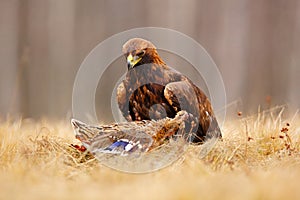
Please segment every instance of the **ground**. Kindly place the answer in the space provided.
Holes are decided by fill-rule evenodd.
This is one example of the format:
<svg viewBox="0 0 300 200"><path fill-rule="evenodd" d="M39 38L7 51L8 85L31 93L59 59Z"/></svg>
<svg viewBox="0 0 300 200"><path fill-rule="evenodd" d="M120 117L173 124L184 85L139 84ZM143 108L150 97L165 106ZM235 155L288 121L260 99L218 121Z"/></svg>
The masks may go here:
<svg viewBox="0 0 300 200"><path fill-rule="evenodd" d="M263 111L250 117L240 114L234 119L227 119L222 129L224 136L204 158L199 157L199 146L190 146L184 156L170 166L156 172L143 174L129 174L113 170L102 165L90 155L79 151L69 145L71 144L79 144L74 137L70 123L66 121L56 121L42 120L36 121L29 119L0 119L0 199L129 199L300 199L299 181L300 177L300 122L298 114L290 117L284 117L282 113L284 107L277 107L268 111Z"/></svg>

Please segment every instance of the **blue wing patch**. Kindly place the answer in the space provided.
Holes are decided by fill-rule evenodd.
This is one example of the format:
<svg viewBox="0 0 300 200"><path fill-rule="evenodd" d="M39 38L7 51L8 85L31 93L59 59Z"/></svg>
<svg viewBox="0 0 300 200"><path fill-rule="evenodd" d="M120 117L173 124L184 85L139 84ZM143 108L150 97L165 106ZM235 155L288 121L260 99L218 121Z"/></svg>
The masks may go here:
<svg viewBox="0 0 300 200"><path fill-rule="evenodd" d="M107 146L104 150L112 151L118 148L120 148L125 151L129 151L133 148L135 144L132 142L126 139L119 139L108 147Z"/></svg>
<svg viewBox="0 0 300 200"><path fill-rule="evenodd" d="M139 143L139 141L135 142L131 141L127 139L120 139L116 141L109 146L103 149L96 149L96 151L92 151L95 153L96 152L108 153L115 154L127 155L129 153L133 152L138 149L141 149L142 147Z"/></svg>

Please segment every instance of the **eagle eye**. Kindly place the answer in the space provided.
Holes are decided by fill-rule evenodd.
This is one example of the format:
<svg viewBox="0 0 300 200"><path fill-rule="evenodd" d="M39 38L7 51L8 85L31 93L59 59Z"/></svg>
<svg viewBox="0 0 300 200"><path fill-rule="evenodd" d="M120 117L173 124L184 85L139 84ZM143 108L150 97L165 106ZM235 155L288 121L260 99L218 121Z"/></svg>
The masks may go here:
<svg viewBox="0 0 300 200"><path fill-rule="evenodd" d="M145 50L143 50L137 53L135 54L139 57L141 57L145 54Z"/></svg>

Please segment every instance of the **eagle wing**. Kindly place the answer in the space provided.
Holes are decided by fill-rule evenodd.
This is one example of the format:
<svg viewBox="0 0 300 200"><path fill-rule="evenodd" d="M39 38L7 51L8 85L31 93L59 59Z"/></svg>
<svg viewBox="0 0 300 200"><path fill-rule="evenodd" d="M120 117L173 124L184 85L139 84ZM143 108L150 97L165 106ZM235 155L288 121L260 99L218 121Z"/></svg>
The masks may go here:
<svg viewBox="0 0 300 200"><path fill-rule="evenodd" d="M180 81L176 82L172 82L166 85L164 91L164 96L170 105L174 108L175 112L177 112L181 110L185 110L188 111L196 116L195 114L197 113L198 107L198 103L196 94L191 85L188 81ZM195 111L196 112L191 112L191 111Z"/></svg>
<svg viewBox="0 0 300 200"><path fill-rule="evenodd" d="M188 79L184 80L170 83L166 85L164 92L164 96L168 102L174 109L177 112L181 110L184 110L192 114L199 122L198 126L197 133L190 138L193 142L202 142L204 138L221 137L221 132L220 130L212 109L211 104L205 94L195 85Z"/></svg>

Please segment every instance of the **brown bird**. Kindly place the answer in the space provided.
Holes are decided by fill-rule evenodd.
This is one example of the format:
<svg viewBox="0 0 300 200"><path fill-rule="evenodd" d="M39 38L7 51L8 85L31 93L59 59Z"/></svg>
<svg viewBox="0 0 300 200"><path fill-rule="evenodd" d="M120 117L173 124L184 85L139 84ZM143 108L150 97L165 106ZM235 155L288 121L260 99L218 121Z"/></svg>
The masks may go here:
<svg viewBox="0 0 300 200"><path fill-rule="evenodd" d="M83 146L71 145L75 148L81 151L89 150L92 154L103 153L125 155L136 152L147 152L161 146L161 145L167 143L170 137L177 139L182 137L183 138L192 132L194 127L186 131L186 123L194 120L193 116L185 111L179 111L174 118L166 118L159 120L146 120L121 123L114 123L107 125L101 125L95 126L86 124L78 120L72 119L71 122L76 138L82 142Z"/></svg>
<svg viewBox="0 0 300 200"><path fill-rule="evenodd" d="M117 97L119 107L124 117L129 121L137 121L153 119L157 120L167 117L174 118L179 110L184 110L196 117L199 124L196 132L189 139L190 142L197 143L203 143L206 139L214 137L221 137L221 132L214 114L210 101L201 89L196 86L192 81L182 74L174 69L166 65L164 61L159 56L155 46L149 41L139 38L132 38L123 45L123 53L127 60L128 71L125 78L117 89Z"/></svg>

